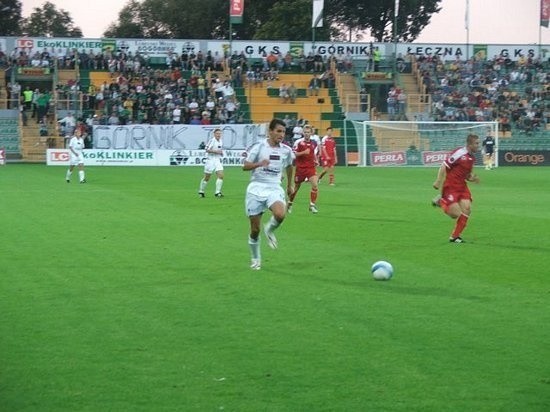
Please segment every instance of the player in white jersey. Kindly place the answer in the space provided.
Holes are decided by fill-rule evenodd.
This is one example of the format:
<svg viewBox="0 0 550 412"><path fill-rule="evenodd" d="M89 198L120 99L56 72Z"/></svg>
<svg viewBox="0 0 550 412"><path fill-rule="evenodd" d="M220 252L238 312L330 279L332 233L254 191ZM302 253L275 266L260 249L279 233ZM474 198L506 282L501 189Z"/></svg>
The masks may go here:
<svg viewBox="0 0 550 412"><path fill-rule="evenodd" d="M259 234L262 214L267 209L271 209L272 215L263 228L269 245L273 249L277 249L277 240L273 232L280 226L286 216L286 206L285 193L281 185L283 173L286 172L287 192L289 196L293 191L292 183L293 165L294 156L291 147L281 143L285 136L286 125L281 119L273 119L269 125L269 135L267 139L259 142L250 147L242 169L251 172L251 179L246 191L245 203L246 213L250 221L250 234L248 240L251 253L251 269L258 271L261 267L261 259Z"/></svg>
<svg viewBox="0 0 550 412"><path fill-rule="evenodd" d="M205 197L205 191L207 184L211 176L215 171L217 177L215 185L215 196L219 198L223 197L222 190L224 175L224 170L222 162L223 152L222 129L216 128L213 133L213 136L205 147L207 158L204 168L204 176L201 180L198 193L201 198Z"/></svg>
<svg viewBox="0 0 550 412"><path fill-rule="evenodd" d="M311 127L311 140L315 142L316 143L317 151L318 151L317 155L320 156L321 143L321 139L319 135L318 136L317 131L312 125Z"/></svg>
<svg viewBox="0 0 550 412"><path fill-rule="evenodd" d="M70 183L72 172L77 165L78 167L79 173L79 179L80 183L86 183L84 167L84 161L83 150L85 146L84 140L82 137L82 133L80 129L76 129L73 136L71 138L69 144L70 157L69 164L69 168L66 173L66 179L67 183Z"/></svg>

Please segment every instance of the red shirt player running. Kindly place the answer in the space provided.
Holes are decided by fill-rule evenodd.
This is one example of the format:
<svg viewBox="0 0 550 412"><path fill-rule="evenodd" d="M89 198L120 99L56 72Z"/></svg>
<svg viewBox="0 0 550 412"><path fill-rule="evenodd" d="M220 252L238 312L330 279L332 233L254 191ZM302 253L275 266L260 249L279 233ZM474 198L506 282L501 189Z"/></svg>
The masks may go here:
<svg viewBox="0 0 550 412"><path fill-rule="evenodd" d="M441 196L436 197L431 203L435 206L440 206L448 216L457 220L454 229L450 236L449 241L453 243L463 243L464 241L461 237L462 232L466 226L471 212L471 205L472 199L470 191L466 182L470 182L479 183L479 177L472 173L475 160L474 154L479 150L480 141L477 135L470 134L467 138L466 146L454 150L441 166L438 172L436 180L433 185L434 188L439 190L443 182Z"/></svg>
<svg viewBox="0 0 550 412"><path fill-rule="evenodd" d="M326 135L322 138L321 143L321 153L320 151L321 164L323 168L322 172L319 177L319 181L329 172L329 185L334 186L334 166L338 163L336 148L336 143L332 135L333 128L329 126L326 130Z"/></svg>
<svg viewBox="0 0 550 412"><path fill-rule="evenodd" d="M294 190L289 197L287 212L291 213L292 205L302 183L309 180L311 186L309 210L314 214L318 213L316 202L318 194L318 177L316 173L316 167L318 164L317 155L318 151L317 144L311 138L312 131L311 126L307 125L303 129L303 137L299 139L294 143L293 150L295 154L295 174L294 178L295 186Z"/></svg>

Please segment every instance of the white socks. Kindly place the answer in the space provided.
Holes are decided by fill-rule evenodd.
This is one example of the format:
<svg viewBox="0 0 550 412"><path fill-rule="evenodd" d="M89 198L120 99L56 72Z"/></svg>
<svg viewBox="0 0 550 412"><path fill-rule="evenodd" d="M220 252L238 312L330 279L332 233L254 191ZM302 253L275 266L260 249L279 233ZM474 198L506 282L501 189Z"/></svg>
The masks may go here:
<svg viewBox="0 0 550 412"><path fill-rule="evenodd" d="M84 181L85 179L85 171L81 170L79 170L78 173L80 182ZM66 180L70 180L72 174L72 170L71 172L69 168L66 173Z"/></svg>
<svg viewBox="0 0 550 412"><path fill-rule="evenodd" d="M270 232L274 231L274 230L280 226L280 223L272 216L271 216L268 222L267 226L267 230Z"/></svg>
<svg viewBox="0 0 550 412"><path fill-rule="evenodd" d="M252 259L258 259L258 261L261 257L260 252L260 240L259 236L257 239L252 239L249 235L248 242L250 248L251 254Z"/></svg>
<svg viewBox="0 0 550 412"><path fill-rule="evenodd" d="M215 193L221 193L221 191L223 184L223 179L219 179L219 177L216 181L215 185L216 187Z"/></svg>
<svg viewBox="0 0 550 412"><path fill-rule="evenodd" d="M204 193L205 190L208 182L203 179L205 178L203 178L200 183L199 191L200 193Z"/></svg>

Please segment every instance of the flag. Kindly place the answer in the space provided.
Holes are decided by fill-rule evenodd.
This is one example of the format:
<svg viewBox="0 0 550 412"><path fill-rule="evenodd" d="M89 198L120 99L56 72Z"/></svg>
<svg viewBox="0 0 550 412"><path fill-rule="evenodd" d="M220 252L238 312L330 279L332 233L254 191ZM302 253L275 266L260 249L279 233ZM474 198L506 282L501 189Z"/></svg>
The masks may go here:
<svg viewBox="0 0 550 412"><path fill-rule="evenodd" d="M312 23L312 27L323 27L322 14L323 14L324 0L313 0L313 4Z"/></svg>
<svg viewBox="0 0 550 412"><path fill-rule="evenodd" d="M238 24L242 23L244 8L244 0L230 0L230 23L233 24Z"/></svg>
<svg viewBox="0 0 550 412"><path fill-rule="evenodd" d="M548 28L550 24L550 0L541 0L540 26L542 26Z"/></svg>
<svg viewBox="0 0 550 412"><path fill-rule="evenodd" d="M465 29L468 30L469 30L469 0L466 0L466 4L465 19Z"/></svg>
<svg viewBox="0 0 550 412"><path fill-rule="evenodd" d="M394 17L398 17L399 11L399 0L395 0L395 6L394 13Z"/></svg>

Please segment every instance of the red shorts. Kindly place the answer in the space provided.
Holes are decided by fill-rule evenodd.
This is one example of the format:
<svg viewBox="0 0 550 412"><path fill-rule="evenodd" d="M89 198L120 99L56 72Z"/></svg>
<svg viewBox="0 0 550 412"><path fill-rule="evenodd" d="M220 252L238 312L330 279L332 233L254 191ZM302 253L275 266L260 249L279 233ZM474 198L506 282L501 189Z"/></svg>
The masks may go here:
<svg viewBox="0 0 550 412"><path fill-rule="evenodd" d="M297 183L301 183L307 180L316 175L316 169L314 168L311 168L307 169L297 169L294 178L294 182Z"/></svg>
<svg viewBox="0 0 550 412"><path fill-rule="evenodd" d="M451 204L458 202L461 200L468 200L472 201L472 197L469 189L466 185L462 187L444 187L442 193L441 203L441 207L446 211Z"/></svg>
<svg viewBox="0 0 550 412"><path fill-rule="evenodd" d="M335 165L335 163L334 158L321 158L321 165L324 167L334 167Z"/></svg>

